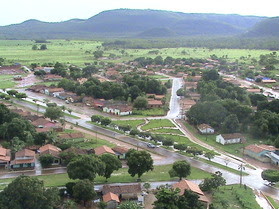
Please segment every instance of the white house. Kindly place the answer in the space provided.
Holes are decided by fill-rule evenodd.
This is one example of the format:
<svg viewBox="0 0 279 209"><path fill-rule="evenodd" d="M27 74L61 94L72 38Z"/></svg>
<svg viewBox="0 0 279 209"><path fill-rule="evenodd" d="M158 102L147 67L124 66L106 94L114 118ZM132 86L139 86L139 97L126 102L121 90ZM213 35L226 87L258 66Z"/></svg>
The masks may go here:
<svg viewBox="0 0 279 209"><path fill-rule="evenodd" d="M235 133L233 134L221 134L216 136L216 141L217 143L221 143L223 145L228 144L232 144L241 143L243 139L243 136L239 133Z"/></svg>
<svg viewBox="0 0 279 209"><path fill-rule="evenodd" d="M103 108L103 112L104 112L116 115L122 116L127 115L131 115L132 113L132 107L128 105L111 105L107 106L104 106Z"/></svg>
<svg viewBox="0 0 279 209"><path fill-rule="evenodd" d="M203 134L213 134L214 133L214 129L210 126L207 124L201 124L197 126L198 130Z"/></svg>

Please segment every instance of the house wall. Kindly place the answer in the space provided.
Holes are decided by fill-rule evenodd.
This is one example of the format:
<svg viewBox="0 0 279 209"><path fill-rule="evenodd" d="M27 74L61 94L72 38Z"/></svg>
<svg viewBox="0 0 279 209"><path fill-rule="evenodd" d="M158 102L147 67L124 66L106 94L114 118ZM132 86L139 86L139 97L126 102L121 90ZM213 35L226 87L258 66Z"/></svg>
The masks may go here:
<svg viewBox="0 0 279 209"><path fill-rule="evenodd" d="M253 152L249 150L244 149L244 154L250 157L265 163L269 163L271 161L270 158L269 158L263 155L267 153L267 151L265 151L258 153Z"/></svg>
<svg viewBox="0 0 279 209"><path fill-rule="evenodd" d="M208 128L204 129L199 129L199 131L203 134L213 134L214 133L214 129Z"/></svg>

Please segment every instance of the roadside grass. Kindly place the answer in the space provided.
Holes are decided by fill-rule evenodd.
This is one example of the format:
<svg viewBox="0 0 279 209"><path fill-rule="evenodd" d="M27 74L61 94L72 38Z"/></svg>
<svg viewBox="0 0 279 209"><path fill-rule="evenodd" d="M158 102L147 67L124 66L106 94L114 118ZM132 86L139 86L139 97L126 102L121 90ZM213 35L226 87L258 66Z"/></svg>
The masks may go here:
<svg viewBox="0 0 279 209"><path fill-rule="evenodd" d="M136 117L136 115L145 116L163 116L165 115L165 111L161 108L151 108L153 109L139 110L133 110L133 115L131 116L135 115Z"/></svg>
<svg viewBox="0 0 279 209"><path fill-rule="evenodd" d="M137 125L138 127L139 125L144 123L144 120L142 119L138 119L140 120L113 120L112 123L117 125L119 126L128 125L130 126L134 129L136 129Z"/></svg>
<svg viewBox="0 0 279 209"><path fill-rule="evenodd" d="M230 172L235 174L240 175L240 171L226 166L220 164L212 161L207 160L202 158L198 158L198 160L214 166ZM245 172L242 172L243 177L244 176L248 176L249 174Z"/></svg>
<svg viewBox="0 0 279 209"><path fill-rule="evenodd" d="M276 203L274 199L269 196L266 196L266 197L275 209L279 209L279 204L277 202Z"/></svg>
<svg viewBox="0 0 279 209"><path fill-rule="evenodd" d="M0 75L0 89L5 89L14 87L16 84L17 83L13 80L13 76L15 75Z"/></svg>
<svg viewBox="0 0 279 209"><path fill-rule="evenodd" d="M161 165L159 166L154 166L154 167L153 171L150 171L144 174L143 174L141 178L142 182L163 181L179 180L178 179L177 177L173 178L170 177L168 172L172 167L172 165ZM114 172L107 182L106 181L104 177L99 176L98 175L94 181L95 184L116 183L124 183L137 182L137 176L133 177L131 177L128 173L128 168L122 168ZM64 174L58 174L46 175L38 176L38 179L43 180L46 187L54 187L59 186L57 187L65 186L66 183L70 181L75 181L70 179L66 173ZM189 179L200 179L209 178L211 177L210 173L204 171L193 167L191 167L191 175L186 178ZM5 188L13 179L14 178L10 178L8 179L0 179L0 188L1 190Z"/></svg>
<svg viewBox="0 0 279 209"><path fill-rule="evenodd" d="M153 119L149 121L146 125L142 126L142 130L147 130L155 128L171 127L175 127L175 126L170 120L166 119Z"/></svg>
<svg viewBox="0 0 279 209"><path fill-rule="evenodd" d="M191 148L195 147L199 150L206 152L210 151L209 150L201 146L190 141L187 137L172 135L161 134L159 135L164 137L173 139L174 141L175 142L183 144L186 144L188 146L193 147Z"/></svg>
<svg viewBox="0 0 279 209"><path fill-rule="evenodd" d="M245 134L246 143L244 144L233 144L223 145L216 142L216 134L210 135L203 135L199 134L197 130L192 126L189 123L185 122L184 124L188 130L200 140L216 148L224 151L231 154L241 157L243 156L243 149L244 147L249 145L250 144L258 143L260 141L256 140L253 140L250 136L246 135Z"/></svg>
<svg viewBox="0 0 279 209"><path fill-rule="evenodd" d="M157 133L161 134L162 133L168 133L172 134L183 135L183 133L178 129L171 129L164 128L160 129L150 130L149 132L157 134Z"/></svg>
<svg viewBox="0 0 279 209"><path fill-rule="evenodd" d="M248 187L244 188L244 186L240 187L240 185L225 185L227 186L223 186L219 187L219 189L214 191L212 197L212 202L214 206L214 208L218 209L222 209L226 208L231 209L261 209L256 200L252 189Z"/></svg>

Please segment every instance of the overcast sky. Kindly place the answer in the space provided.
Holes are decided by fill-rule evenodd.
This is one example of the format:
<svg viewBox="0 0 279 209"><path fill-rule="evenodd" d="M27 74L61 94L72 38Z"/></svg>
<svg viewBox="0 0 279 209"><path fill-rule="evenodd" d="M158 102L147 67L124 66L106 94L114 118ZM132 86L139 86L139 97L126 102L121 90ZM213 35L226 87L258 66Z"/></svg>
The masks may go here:
<svg viewBox="0 0 279 209"><path fill-rule="evenodd" d="M83 19L88 18L102 11L121 8L142 9L154 9L176 11L188 13L209 13L232 14L267 16L271 17L274 16L279 16L278 7L278 0L266 0L262 1L258 0L170 0L172 1L166 0L1 0L0 13L0 25L5 25L19 23L29 19L37 19L43 21L54 22L63 21L74 18L78 18Z"/></svg>

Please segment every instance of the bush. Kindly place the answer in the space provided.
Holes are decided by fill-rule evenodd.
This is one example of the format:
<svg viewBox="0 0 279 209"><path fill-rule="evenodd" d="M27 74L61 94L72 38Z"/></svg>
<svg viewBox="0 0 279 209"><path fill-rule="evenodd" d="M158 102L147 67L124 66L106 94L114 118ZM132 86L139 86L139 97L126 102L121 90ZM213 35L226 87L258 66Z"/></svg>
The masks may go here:
<svg viewBox="0 0 279 209"><path fill-rule="evenodd" d="M188 146L185 144L174 144L174 148L179 150L182 151L186 150Z"/></svg>
<svg viewBox="0 0 279 209"><path fill-rule="evenodd" d="M137 131L139 130L133 129L129 132L131 133L129 134L134 136L139 134L141 132Z"/></svg>
<svg viewBox="0 0 279 209"><path fill-rule="evenodd" d="M39 160L43 168L48 167L53 163L54 159L54 157L52 155L48 154L43 154L45 155L41 155L39 158Z"/></svg>
<svg viewBox="0 0 279 209"><path fill-rule="evenodd" d="M172 146L174 144L174 140L169 138L167 138L162 141L162 142L164 146Z"/></svg>

